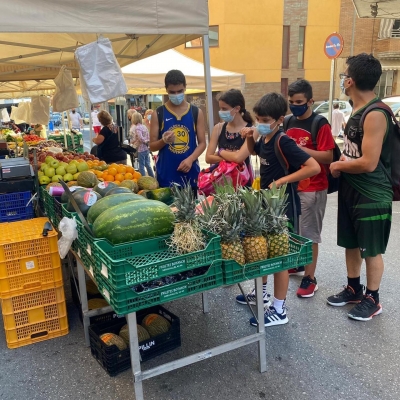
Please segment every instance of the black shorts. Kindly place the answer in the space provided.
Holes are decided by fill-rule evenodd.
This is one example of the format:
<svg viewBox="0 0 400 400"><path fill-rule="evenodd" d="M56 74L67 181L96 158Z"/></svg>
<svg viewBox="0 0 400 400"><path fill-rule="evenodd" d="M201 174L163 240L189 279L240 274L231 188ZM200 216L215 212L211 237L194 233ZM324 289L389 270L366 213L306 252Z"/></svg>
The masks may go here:
<svg viewBox="0 0 400 400"><path fill-rule="evenodd" d="M392 202L380 202L372 200L363 195L355 189L343 178L341 181L338 194L338 213L337 236L337 242L338 246L348 249L359 248L362 258L371 257L385 253L389 237L391 227L392 211Z"/></svg>

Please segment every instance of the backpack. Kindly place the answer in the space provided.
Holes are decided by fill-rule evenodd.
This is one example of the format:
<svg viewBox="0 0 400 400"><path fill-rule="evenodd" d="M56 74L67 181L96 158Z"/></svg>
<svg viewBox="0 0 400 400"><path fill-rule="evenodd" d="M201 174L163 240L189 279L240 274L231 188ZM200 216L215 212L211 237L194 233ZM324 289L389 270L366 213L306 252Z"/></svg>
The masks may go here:
<svg viewBox="0 0 400 400"><path fill-rule="evenodd" d="M320 122L324 117L318 113L313 120L311 126L311 132L312 143L315 150L317 150L317 138L319 129L318 129ZM334 178L331 174L328 166L327 165L326 170L328 182L328 189L327 193L329 194L338 191L339 185L339 178ZM336 142L335 141L335 146L333 150L333 158L332 162L340 161L339 160L341 156L341 151ZM290 121L293 117L293 115L285 116L283 123L283 128L286 133Z"/></svg>
<svg viewBox="0 0 400 400"><path fill-rule="evenodd" d="M369 105L362 115L359 123L359 127L363 127L364 120L369 112L373 110L383 110L388 112L393 122L393 136L391 144L391 177L383 165L381 159L379 162L392 185L393 193L393 201L400 201L400 160L399 156L400 152L400 122L396 118L391 108L387 105L381 101Z"/></svg>
<svg viewBox="0 0 400 400"><path fill-rule="evenodd" d="M164 104L163 106L159 106L156 110L157 115L158 119L159 128L159 132L161 132L163 127L164 119ZM191 104L190 106L192 115L193 116L195 132L197 132L197 123L199 111L199 108Z"/></svg>

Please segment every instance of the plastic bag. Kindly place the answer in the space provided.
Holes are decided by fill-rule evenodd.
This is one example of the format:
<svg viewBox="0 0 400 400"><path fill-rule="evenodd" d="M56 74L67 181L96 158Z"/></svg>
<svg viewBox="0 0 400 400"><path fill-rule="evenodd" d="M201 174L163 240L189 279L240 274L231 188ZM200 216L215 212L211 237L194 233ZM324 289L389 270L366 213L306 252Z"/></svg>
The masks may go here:
<svg viewBox="0 0 400 400"><path fill-rule="evenodd" d="M10 121L10 117L6 108L2 108L1 113L1 118L3 122L8 122Z"/></svg>
<svg viewBox="0 0 400 400"><path fill-rule="evenodd" d="M30 123L30 109L31 103L29 102L20 102L14 114L15 120L19 120L28 123Z"/></svg>
<svg viewBox="0 0 400 400"><path fill-rule="evenodd" d="M50 116L50 98L43 96L33 96L31 99L30 114L29 123L34 124L48 125Z"/></svg>
<svg viewBox="0 0 400 400"><path fill-rule="evenodd" d="M119 96L124 96L128 90L120 67L114 54L111 42L108 38L101 37L96 41L77 48L75 54L77 60L80 67L81 86L86 89L87 95L91 103L100 103Z"/></svg>
<svg viewBox="0 0 400 400"><path fill-rule="evenodd" d="M78 96L76 92L74 83L71 71L66 69L66 66L62 66L58 75L54 80L56 87L55 93L52 100L53 108L53 112L62 112L74 108L79 107L79 101Z"/></svg>
<svg viewBox="0 0 400 400"><path fill-rule="evenodd" d="M18 116L18 107L14 106L11 106L11 113L10 117L17 125L20 124L24 123L25 121L19 119Z"/></svg>
<svg viewBox="0 0 400 400"><path fill-rule="evenodd" d="M59 231L62 235L58 242L58 249L61 260L67 255L73 241L78 237L77 226L75 219L71 219L66 217L63 217L59 224Z"/></svg>

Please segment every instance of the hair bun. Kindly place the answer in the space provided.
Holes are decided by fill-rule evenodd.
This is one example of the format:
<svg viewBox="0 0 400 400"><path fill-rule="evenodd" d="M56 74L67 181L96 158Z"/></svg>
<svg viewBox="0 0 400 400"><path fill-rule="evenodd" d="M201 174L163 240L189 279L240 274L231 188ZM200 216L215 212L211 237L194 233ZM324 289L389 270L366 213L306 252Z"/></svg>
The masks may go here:
<svg viewBox="0 0 400 400"><path fill-rule="evenodd" d="M247 112L245 108L243 108L242 111L244 114Z"/></svg>

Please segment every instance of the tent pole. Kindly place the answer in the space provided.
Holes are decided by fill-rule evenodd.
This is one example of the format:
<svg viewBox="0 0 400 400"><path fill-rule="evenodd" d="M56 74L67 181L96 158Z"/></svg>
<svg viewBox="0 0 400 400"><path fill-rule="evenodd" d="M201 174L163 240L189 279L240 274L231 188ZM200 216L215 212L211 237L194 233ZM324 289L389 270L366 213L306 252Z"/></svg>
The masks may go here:
<svg viewBox="0 0 400 400"><path fill-rule="evenodd" d="M208 120L208 139L210 139L211 132L214 126L213 113L212 87L211 82L210 57L209 46L209 35L203 35L203 59L204 65L205 85L206 107L207 114Z"/></svg>

